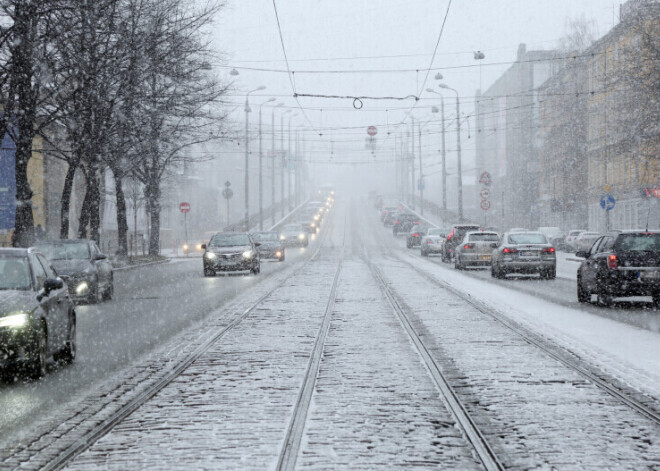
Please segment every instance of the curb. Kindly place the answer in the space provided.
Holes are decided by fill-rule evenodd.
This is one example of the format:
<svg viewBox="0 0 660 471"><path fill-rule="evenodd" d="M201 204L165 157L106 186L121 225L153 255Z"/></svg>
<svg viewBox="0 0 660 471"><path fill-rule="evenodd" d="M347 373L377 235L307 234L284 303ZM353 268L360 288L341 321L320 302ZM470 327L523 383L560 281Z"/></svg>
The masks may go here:
<svg viewBox="0 0 660 471"><path fill-rule="evenodd" d="M147 263L134 265L131 265L123 267L113 268L113 271L125 271L151 266L170 262L171 258L165 258L167 259Z"/></svg>

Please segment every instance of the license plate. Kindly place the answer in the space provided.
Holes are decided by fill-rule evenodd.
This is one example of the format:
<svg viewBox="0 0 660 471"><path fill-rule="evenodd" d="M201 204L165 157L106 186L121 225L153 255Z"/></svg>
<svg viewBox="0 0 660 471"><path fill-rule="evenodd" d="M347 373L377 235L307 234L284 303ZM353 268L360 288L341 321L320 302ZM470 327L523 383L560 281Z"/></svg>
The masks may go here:
<svg viewBox="0 0 660 471"><path fill-rule="evenodd" d="M491 255L482 255L478 258L480 258L480 260L491 260Z"/></svg>
<svg viewBox="0 0 660 471"><path fill-rule="evenodd" d="M639 278L650 279L660 279L660 271L643 271L639 272Z"/></svg>
<svg viewBox="0 0 660 471"><path fill-rule="evenodd" d="M539 252L534 252L532 251L522 252L523 251L519 252L519 256L522 258L538 258L539 256Z"/></svg>

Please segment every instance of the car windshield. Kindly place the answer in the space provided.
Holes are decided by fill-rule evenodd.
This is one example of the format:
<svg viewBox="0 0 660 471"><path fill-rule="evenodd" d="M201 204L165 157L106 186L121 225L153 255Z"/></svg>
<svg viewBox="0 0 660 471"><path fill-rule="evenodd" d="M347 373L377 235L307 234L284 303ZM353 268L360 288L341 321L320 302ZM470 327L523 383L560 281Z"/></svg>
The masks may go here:
<svg viewBox="0 0 660 471"><path fill-rule="evenodd" d="M250 240L247 234L220 234L214 236L211 240L209 244L210 247L242 246L250 245Z"/></svg>
<svg viewBox="0 0 660 471"><path fill-rule="evenodd" d="M63 243L48 243L38 244L37 246L41 252L45 255L47 259L51 261L56 260L81 260L90 258L90 253L88 244L82 240L81 242Z"/></svg>
<svg viewBox="0 0 660 471"><path fill-rule="evenodd" d="M641 233L639 234L623 234L618 237L615 243L614 248L615 250L625 252L660 252L660 234L648 233L645 234Z"/></svg>
<svg viewBox="0 0 660 471"><path fill-rule="evenodd" d="M30 273L27 258L23 257L9 256L0 255L0 289L5 290L28 290L31 286Z"/></svg>
<svg viewBox="0 0 660 471"><path fill-rule="evenodd" d="M515 244L547 244L547 239L543 234L533 233L517 233L515 234L510 234L508 238L509 242Z"/></svg>
<svg viewBox="0 0 660 471"><path fill-rule="evenodd" d="M499 241L499 238L497 234L489 233L475 233L469 235L469 240L472 242L495 242Z"/></svg>
<svg viewBox="0 0 660 471"><path fill-rule="evenodd" d="M278 241L278 234L275 232L258 232L252 234L252 238L257 242L276 241Z"/></svg>
<svg viewBox="0 0 660 471"><path fill-rule="evenodd" d="M302 232L303 230L302 226L299 224L291 224L283 226L282 231L283 232Z"/></svg>

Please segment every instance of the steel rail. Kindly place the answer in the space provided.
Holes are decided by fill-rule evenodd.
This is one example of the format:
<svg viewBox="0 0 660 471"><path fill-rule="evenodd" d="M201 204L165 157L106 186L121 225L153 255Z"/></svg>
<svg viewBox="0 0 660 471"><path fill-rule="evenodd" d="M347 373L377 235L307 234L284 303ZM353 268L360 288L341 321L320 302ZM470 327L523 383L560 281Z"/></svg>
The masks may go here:
<svg viewBox="0 0 660 471"><path fill-rule="evenodd" d="M502 464L475 422L456 394L443 373L441 368L437 363L410 321L407 313L408 309L404 307L392 289L386 283L381 273L374 265L367 261L373 275L402 325L412 341L425 364L432 378L443 397L449 411L454 417L457 423L462 429L466 438L473 448L477 456L486 470L499 471L506 469Z"/></svg>
<svg viewBox="0 0 660 471"><path fill-rule="evenodd" d="M341 255L335 274L324 316L316 338L315 343L308 364L303 383L296 402L291 420L289 424L282 449L280 453L276 469L280 471L294 471L301 443L306 421L321 363L324 348L336 300L336 295L343 263L346 232L346 224L344 224L344 231Z"/></svg>
<svg viewBox="0 0 660 471"><path fill-rule="evenodd" d="M254 310L298 272L292 269L290 273L283 277L282 281L262 296L228 324L175 364L171 366L164 376L145 389L109 417L105 419L91 430L86 433L54 458L40 468L45 471L52 471L62 469L75 457L89 448L97 441L111 431L114 427L156 395L180 375L224 336L249 316ZM326 235L322 231L322 237L315 252L308 260L312 260L317 257L322 247Z"/></svg>
<svg viewBox="0 0 660 471"><path fill-rule="evenodd" d="M580 375L605 392L660 426L660 411L652 409L640 401L634 399L631 395L604 379L607 375L599 371L593 371L596 367L589 365L591 370L585 366L586 361L575 359L575 354L556 344L549 341L526 327L498 312L491 307L475 299L446 283L439 280L434 276L401 257L396 255L396 259L404 263L438 287L444 288L464 301L482 313L492 318L502 325L515 333L528 343L537 347L549 356Z"/></svg>

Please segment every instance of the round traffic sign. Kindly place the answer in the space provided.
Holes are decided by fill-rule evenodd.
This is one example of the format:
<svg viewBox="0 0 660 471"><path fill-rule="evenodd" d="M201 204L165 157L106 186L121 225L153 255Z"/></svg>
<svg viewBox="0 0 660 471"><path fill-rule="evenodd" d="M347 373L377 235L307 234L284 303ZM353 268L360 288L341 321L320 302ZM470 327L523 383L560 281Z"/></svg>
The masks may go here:
<svg viewBox="0 0 660 471"><path fill-rule="evenodd" d="M378 131L376 127L372 125L367 128L367 134L372 137L376 135Z"/></svg>
<svg viewBox="0 0 660 471"><path fill-rule="evenodd" d="M489 198L490 194L490 190L487 188L482 188L480 192L480 195L482 199L485 199Z"/></svg>
<svg viewBox="0 0 660 471"><path fill-rule="evenodd" d="M491 205L490 201L488 200L482 200L480 204L481 209L485 211L487 211L490 209Z"/></svg>
<svg viewBox="0 0 660 471"><path fill-rule="evenodd" d="M600 205L604 210L608 211L612 210L615 206L616 202L615 198L611 195L607 194L602 197L600 201Z"/></svg>
<svg viewBox="0 0 660 471"><path fill-rule="evenodd" d="M223 190L222 194L225 199L231 199L233 195L233 191L231 188L227 188Z"/></svg>
<svg viewBox="0 0 660 471"><path fill-rule="evenodd" d="M182 213L186 213L190 211L190 204L187 202L182 202L181 204L180 202L179 208Z"/></svg>

